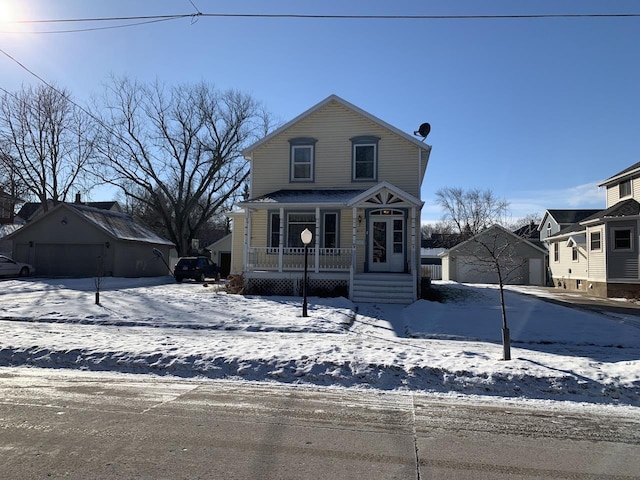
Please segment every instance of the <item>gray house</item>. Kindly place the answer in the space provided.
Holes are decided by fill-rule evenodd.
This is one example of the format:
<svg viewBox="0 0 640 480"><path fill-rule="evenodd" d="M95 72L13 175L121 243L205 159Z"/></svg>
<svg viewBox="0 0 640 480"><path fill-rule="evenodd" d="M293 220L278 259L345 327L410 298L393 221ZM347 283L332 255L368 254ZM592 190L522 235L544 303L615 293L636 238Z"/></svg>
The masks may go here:
<svg viewBox="0 0 640 480"><path fill-rule="evenodd" d="M128 214L76 204L61 203L33 220L6 238L13 240L13 258L17 261L26 262L34 265L38 276L63 277L92 277L101 274L106 276L131 277L161 276L170 274L167 264L173 244L169 241L160 237L144 226L136 222Z"/></svg>

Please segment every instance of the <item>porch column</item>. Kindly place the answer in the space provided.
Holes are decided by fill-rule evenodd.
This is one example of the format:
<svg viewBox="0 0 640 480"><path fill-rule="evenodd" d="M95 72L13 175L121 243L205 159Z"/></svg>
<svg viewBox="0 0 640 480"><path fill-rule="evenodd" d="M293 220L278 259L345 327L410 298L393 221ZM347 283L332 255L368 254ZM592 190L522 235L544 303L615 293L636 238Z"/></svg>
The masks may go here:
<svg viewBox="0 0 640 480"><path fill-rule="evenodd" d="M352 247L351 262L349 272L349 298L352 299L353 297L353 290L355 270L356 254L357 225L357 207L352 207Z"/></svg>
<svg viewBox="0 0 640 480"><path fill-rule="evenodd" d="M411 262L411 267L413 279L413 296L414 300L417 299L417 286L418 278L417 273L418 269L416 265L416 232L416 208L412 206L410 210L411 220L411 256L410 254Z"/></svg>
<svg viewBox="0 0 640 480"><path fill-rule="evenodd" d="M244 224L243 247L243 271L247 270L248 253L249 243L249 224L250 220L249 209L245 207L244 218Z"/></svg>
<svg viewBox="0 0 640 480"><path fill-rule="evenodd" d="M284 209L281 207L279 210L279 238L278 261L278 272L283 272L283 259L284 237L284 225L285 221L284 216Z"/></svg>
<svg viewBox="0 0 640 480"><path fill-rule="evenodd" d="M316 206L315 215L315 244L314 242L315 248L315 266L314 270L317 274L319 272L320 262L319 250L320 250L320 208Z"/></svg>

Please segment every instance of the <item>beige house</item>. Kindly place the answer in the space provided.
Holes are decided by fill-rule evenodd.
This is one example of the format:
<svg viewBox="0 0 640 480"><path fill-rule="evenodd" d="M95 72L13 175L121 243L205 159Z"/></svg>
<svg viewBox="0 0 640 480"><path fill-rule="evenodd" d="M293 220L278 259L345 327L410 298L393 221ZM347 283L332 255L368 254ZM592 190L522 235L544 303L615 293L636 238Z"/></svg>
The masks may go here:
<svg viewBox="0 0 640 480"><path fill-rule="evenodd" d="M234 221L231 274L243 274L247 290L259 293L300 294L304 269L305 251L300 234L308 228L314 234L308 249L309 291L311 295L344 295L356 301L411 302L418 298L420 274L420 240L421 186L429 158L431 147L413 136L401 131L333 94L246 149L243 154L251 162L250 198L240 203L231 215Z"/></svg>
<svg viewBox="0 0 640 480"><path fill-rule="evenodd" d="M555 287L564 289L586 291L594 295L605 297L637 297L640 293L640 251L639 247L640 213L640 161L602 182L599 186L606 188L606 208L591 215L545 239L549 246L549 265Z"/></svg>
<svg viewBox="0 0 640 480"><path fill-rule="evenodd" d="M464 283L480 283L495 284L499 283L497 265L501 267L503 284L544 286L546 281L545 269L546 249L498 225L494 225L484 231L442 253L442 279Z"/></svg>
<svg viewBox="0 0 640 480"><path fill-rule="evenodd" d="M204 248L209 251L211 260L219 266L220 270L220 274L221 278L226 278L230 273L232 246L232 235L228 234Z"/></svg>
<svg viewBox="0 0 640 480"><path fill-rule="evenodd" d="M97 276L138 277L170 275L169 269L165 263L169 261L169 257L173 244L157 235L125 214L78 204L61 203L36 218L8 236L13 242L13 258L17 261L33 264L38 276L51 277L93 277Z"/></svg>

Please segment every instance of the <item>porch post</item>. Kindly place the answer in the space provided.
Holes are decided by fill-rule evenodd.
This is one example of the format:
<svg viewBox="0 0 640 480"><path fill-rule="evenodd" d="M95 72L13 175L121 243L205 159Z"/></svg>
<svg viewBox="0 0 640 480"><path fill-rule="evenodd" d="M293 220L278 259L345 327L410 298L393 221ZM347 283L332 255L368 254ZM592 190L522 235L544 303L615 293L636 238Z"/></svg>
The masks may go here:
<svg viewBox="0 0 640 480"><path fill-rule="evenodd" d="M410 254L411 262L411 267L413 279L413 299L416 300L418 296L418 291L417 286L418 278L417 273L418 269L416 263L416 208L412 206L410 210L411 220L411 256Z"/></svg>
<svg viewBox="0 0 640 480"><path fill-rule="evenodd" d="M320 208L316 206L315 215L315 255L314 270L317 274L319 272L320 260L319 252L320 246Z"/></svg>
<svg viewBox="0 0 640 480"><path fill-rule="evenodd" d="M279 238L278 261L278 272L283 272L283 258L284 236L284 225L285 221L284 216L284 209L281 207L279 210L279 219L280 217L279 226Z"/></svg>
<svg viewBox="0 0 640 480"><path fill-rule="evenodd" d="M250 219L249 210L246 206L244 214L244 218L243 253L243 271L247 270L248 255L249 241L249 225Z"/></svg>
<svg viewBox="0 0 640 480"><path fill-rule="evenodd" d="M352 252L349 273L349 299L353 298L354 277L355 273L356 251L357 225L357 208L353 206L352 213Z"/></svg>

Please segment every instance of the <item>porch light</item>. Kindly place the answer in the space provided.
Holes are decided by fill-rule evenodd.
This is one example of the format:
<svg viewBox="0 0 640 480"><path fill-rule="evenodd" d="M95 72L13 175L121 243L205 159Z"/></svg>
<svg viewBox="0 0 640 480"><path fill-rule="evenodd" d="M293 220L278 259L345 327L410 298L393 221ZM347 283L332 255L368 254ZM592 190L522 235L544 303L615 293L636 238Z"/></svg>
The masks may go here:
<svg viewBox="0 0 640 480"><path fill-rule="evenodd" d="M302 317L308 317L307 308L307 288L308 266L308 245L311 243L313 236L311 232L308 228L304 228L306 229L301 233L301 240L304 245L304 266L303 289L303 294Z"/></svg>

